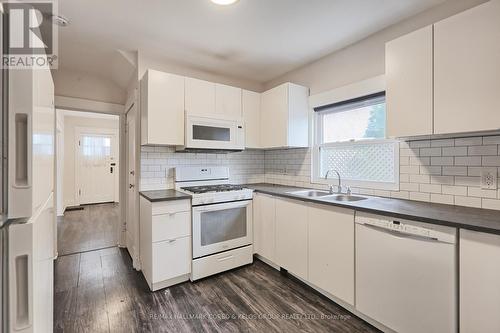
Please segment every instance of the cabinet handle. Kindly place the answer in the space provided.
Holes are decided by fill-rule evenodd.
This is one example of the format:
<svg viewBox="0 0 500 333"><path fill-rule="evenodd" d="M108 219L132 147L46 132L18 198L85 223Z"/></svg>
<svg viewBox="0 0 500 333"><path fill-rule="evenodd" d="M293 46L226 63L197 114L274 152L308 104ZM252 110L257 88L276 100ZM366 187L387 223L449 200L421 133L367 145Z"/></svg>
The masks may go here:
<svg viewBox="0 0 500 333"><path fill-rule="evenodd" d="M218 261L224 261L234 258L234 256L232 255L230 255L222 258L218 258Z"/></svg>
<svg viewBox="0 0 500 333"><path fill-rule="evenodd" d="M32 154L31 150L32 146L32 139L30 134L31 124L31 118L29 114L23 113L17 113L14 120L15 124L14 130L15 144L15 154L14 158L15 164L15 171L14 188L31 188L31 166Z"/></svg>

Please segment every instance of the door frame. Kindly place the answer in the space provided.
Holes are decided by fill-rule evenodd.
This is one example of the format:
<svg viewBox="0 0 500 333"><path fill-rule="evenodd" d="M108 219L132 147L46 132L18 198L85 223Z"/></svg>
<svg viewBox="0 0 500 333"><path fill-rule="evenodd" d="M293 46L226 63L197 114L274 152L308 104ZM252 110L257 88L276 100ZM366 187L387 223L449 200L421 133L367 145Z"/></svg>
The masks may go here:
<svg viewBox="0 0 500 333"><path fill-rule="evenodd" d="M74 140L75 148L75 192L74 194L75 198L75 202L77 205L81 205L81 198L79 192L81 182L80 175L80 146L78 145L81 135L85 133L103 135L113 135L115 140L114 141L114 146L115 152L118 156L117 163L120 163L120 147L119 132L117 129L90 127L75 127L75 142ZM118 195L119 198L120 185L120 171L118 176L114 175L115 181L113 185L113 200L115 203ZM118 193L116 193L116 186L118 182ZM120 164L118 170L120 170ZM118 197L118 203L120 200Z"/></svg>
<svg viewBox="0 0 500 333"><path fill-rule="evenodd" d="M136 92L134 92L133 97L127 104L124 123L125 127L126 171L126 195L127 205L125 213L126 219L126 225L123 231L123 244L128 250L130 255L131 255L133 267L137 270L141 270L140 253L140 223L139 212L140 208L139 204L140 176L139 178L140 168L140 120L139 107L137 103ZM137 227L136 234L133 240L134 244L134 253L131 253L130 249L127 245L128 238L127 235L127 231L129 227L130 218L129 213L129 182L130 176L129 171L133 166L134 174L133 176L136 192L134 203L135 208L134 212L135 218L137 221ZM131 111L135 112L135 128L133 129L135 132L135 139L136 143L135 146L135 162L132 167L129 163L129 138L127 130L128 126L127 126L129 114Z"/></svg>
<svg viewBox="0 0 500 333"><path fill-rule="evenodd" d="M118 246L123 248L126 244L125 239L126 217L127 205L126 201L128 197L127 187L128 181L126 160L127 156L126 141L126 136L125 129L126 125L125 120L126 120L125 111L129 109L122 104L110 103L72 97L59 96L55 95L55 106L56 110L80 111L93 113L114 115L119 117L119 147L120 151L119 156L119 188L120 192L119 194L120 208L118 214L118 224L116 229L118 242Z"/></svg>

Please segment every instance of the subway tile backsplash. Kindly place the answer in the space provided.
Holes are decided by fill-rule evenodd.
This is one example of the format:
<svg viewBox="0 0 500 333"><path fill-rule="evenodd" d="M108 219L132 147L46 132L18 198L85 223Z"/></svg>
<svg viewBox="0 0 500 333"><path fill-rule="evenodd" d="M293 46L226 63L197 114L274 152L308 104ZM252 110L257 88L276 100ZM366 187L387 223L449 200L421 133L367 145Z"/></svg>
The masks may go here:
<svg viewBox="0 0 500 333"><path fill-rule="evenodd" d="M352 189L355 193L474 207L480 207L492 209L500 209L500 190L485 190L480 188L480 176L482 168L497 168L497 178L500 173L500 136L411 141L400 143L400 190L396 191L356 188ZM181 165L228 165L231 171L231 181L235 183L248 183L265 182L286 185L327 189L325 185L311 183L311 149L291 149L260 151L247 151L239 153L217 154L176 153L173 148L159 147L143 147L141 157L141 190L169 188L173 188L173 167Z"/></svg>
<svg viewBox="0 0 500 333"><path fill-rule="evenodd" d="M174 168L178 166L194 166L213 165L228 166L230 170L230 180L234 183L254 183L264 181L264 152L248 150L243 152L222 154L202 153L193 153L175 152L175 149L170 147L159 147L145 146L141 148L141 175L140 190L153 190L174 188Z"/></svg>

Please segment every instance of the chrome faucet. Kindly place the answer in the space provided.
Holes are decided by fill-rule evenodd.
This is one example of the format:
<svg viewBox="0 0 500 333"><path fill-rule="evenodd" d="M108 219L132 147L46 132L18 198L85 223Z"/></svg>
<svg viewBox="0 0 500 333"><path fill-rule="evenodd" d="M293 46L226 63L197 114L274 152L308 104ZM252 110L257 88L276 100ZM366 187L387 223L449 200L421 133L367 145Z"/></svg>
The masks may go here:
<svg viewBox="0 0 500 333"><path fill-rule="evenodd" d="M327 171L325 175L325 180L328 180L329 173L332 171L336 173L338 178L338 189L337 193L341 194L342 192L341 178L340 174L337 170L333 169L331 169ZM329 185L329 192L330 194L334 194L334 190L333 189L334 185L330 184Z"/></svg>

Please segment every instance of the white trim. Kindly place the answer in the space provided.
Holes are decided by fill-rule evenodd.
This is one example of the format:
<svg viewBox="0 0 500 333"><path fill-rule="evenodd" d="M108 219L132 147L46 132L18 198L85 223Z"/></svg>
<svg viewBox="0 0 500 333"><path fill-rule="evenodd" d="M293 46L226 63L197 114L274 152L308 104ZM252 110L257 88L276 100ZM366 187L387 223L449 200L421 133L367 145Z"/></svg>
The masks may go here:
<svg viewBox="0 0 500 333"><path fill-rule="evenodd" d="M103 102L86 99L70 97L62 96L55 96L55 108L76 111L85 111L101 113L113 114L117 115L124 114L125 109L124 105L120 104Z"/></svg>
<svg viewBox="0 0 500 333"><path fill-rule="evenodd" d="M134 88L132 92L128 97L124 107L124 112L127 113L136 102L137 100L138 89L136 88Z"/></svg>
<svg viewBox="0 0 500 333"><path fill-rule="evenodd" d="M62 117L71 117L86 118L101 119L114 120L118 120L119 116L119 115L110 114L84 111L72 111L61 109L57 109Z"/></svg>
<svg viewBox="0 0 500 333"><path fill-rule="evenodd" d="M326 105L344 101L380 92L386 89L385 75L382 75L344 86L329 91L309 96L309 104L311 108L313 108Z"/></svg>
<svg viewBox="0 0 500 333"><path fill-rule="evenodd" d="M120 163L120 149L119 138L118 133L120 132L116 129L104 128L82 127L75 127L75 139L74 143L76 147L75 148L75 191L74 195L76 204L81 206L81 199L79 195L80 183L80 174L79 170L80 166L80 148L78 144L80 137L83 133L95 134L104 135L111 135L114 137L114 141L115 163ZM120 186L118 186L118 194L116 188L116 183L119 182L119 176L117 177L115 172L114 178L114 182L113 189L114 193L113 197L115 202L119 202L119 196ZM118 170L120 170L120 165L118 165ZM118 155L118 159L116 159L116 155Z"/></svg>
<svg viewBox="0 0 500 333"><path fill-rule="evenodd" d="M319 158L319 152L320 146L335 146L374 143L372 144L393 142L395 144L394 155L394 161L396 166L394 172L394 182L388 183L381 182L361 181L342 179L343 185L360 188L387 190L399 190L399 179L400 175L399 164L399 141L387 139L372 139L323 144L321 142L322 133L318 114L311 110L311 133L313 145L311 157L311 183L316 184L331 184L332 180L324 180L319 174L320 167ZM384 91L386 87L385 75L381 75L369 79L347 85L333 90L310 96L309 101L310 107L313 108L344 101Z"/></svg>

